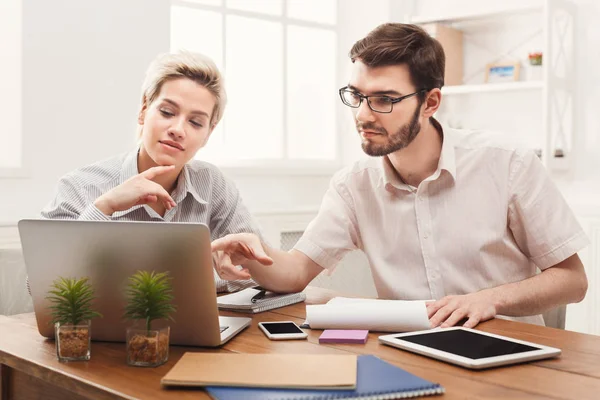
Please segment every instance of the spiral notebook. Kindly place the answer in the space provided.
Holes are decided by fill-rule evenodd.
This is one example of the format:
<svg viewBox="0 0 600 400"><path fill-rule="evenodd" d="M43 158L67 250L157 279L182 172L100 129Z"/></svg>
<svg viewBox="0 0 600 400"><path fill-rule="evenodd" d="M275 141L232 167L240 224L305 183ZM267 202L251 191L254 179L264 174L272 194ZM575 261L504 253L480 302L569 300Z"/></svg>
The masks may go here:
<svg viewBox="0 0 600 400"><path fill-rule="evenodd" d="M369 400L409 398L418 396L437 395L444 393L444 388L438 384L427 381L371 355L363 355L358 357L356 390L299 390L229 387L205 387L211 398L218 400L322 400L335 399L358 400Z"/></svg>
<svg viewBox="0 0 600 400"><path fill-rule="evenodd" d="M258 287L250 287L238 292L218 297L217 302L219 309L249 313L257 313L282 307L301 302L305 300L307 296L303 292L287 294L280 294L268 291Z"/></svg>

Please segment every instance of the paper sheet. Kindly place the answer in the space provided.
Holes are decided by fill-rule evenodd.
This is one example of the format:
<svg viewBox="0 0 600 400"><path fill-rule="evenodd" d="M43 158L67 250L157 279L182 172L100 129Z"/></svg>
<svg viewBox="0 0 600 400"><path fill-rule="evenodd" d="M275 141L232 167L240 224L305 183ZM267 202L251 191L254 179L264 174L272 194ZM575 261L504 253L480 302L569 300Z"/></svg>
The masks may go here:
<svg viewBox="0 0 600 400"><path fill-rule="evenodd" d="M252 297L260 292L260 290L252 288L247 288L238 292L225 295L217 298L217 303L220 305L226 305L233 306L231 305L244 306L252 306L253 304L251 301Z"/></svg>
<svg viewBox="0 0 600 400"><path fill-rule="evenodd" d="M393 332L404 332L429 329L431 328L427 314L425 300L419 301L387 300L344 298L337 297L322 305L306 305L306 322L314 329L367 329L372 331Z"/></svg>

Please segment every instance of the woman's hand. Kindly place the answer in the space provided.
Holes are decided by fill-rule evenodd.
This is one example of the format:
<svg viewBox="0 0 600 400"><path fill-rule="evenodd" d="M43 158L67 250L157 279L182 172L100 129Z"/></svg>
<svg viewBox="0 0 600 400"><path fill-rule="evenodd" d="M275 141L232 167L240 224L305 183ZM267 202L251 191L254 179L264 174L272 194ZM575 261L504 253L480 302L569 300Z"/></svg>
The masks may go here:
<svg viewBox="0 0 600 400"><path fill-rule="evenodd" d="M170 166L159 166L151 168L139 174L132 177L120 185L112 189L96 199L94 205L103 213L110 217L114 212L126 210L136 205L154 203L160 201L164 206L167 211L176 206L175 202L167 191L159 184L151 180L163 174L174 171L175 166Z"/></svg>

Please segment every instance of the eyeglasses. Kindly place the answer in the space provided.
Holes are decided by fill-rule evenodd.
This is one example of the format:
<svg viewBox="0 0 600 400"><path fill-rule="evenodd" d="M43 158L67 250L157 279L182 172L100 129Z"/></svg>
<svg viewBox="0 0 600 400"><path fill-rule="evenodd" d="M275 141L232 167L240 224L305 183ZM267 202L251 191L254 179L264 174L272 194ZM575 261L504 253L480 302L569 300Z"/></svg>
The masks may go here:
<svg viewBox="0 0 600 400"><path fill-rule="evenodd" d="M369 107L372 111L380 113L391 113L393 109L394 104L418 94L427 91L427 89L423 89L407 95L395 98L387 96L365 96L347 87L339 89L340 98L344 104L352 108L359 108L362 103L363 99L366 99Z"/></svg>

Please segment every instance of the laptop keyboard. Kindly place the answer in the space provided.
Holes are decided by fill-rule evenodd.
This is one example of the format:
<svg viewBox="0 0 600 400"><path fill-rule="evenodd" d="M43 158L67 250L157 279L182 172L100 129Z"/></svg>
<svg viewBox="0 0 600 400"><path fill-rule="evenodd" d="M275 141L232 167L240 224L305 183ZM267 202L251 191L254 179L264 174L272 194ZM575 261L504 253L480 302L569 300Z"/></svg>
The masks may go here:
<svg viewBox="0 0 600 400"><path fill-rule="evenodd" d="M220 326L220 333L224 332L224 331L230 327L227 326Z"/></svg>

